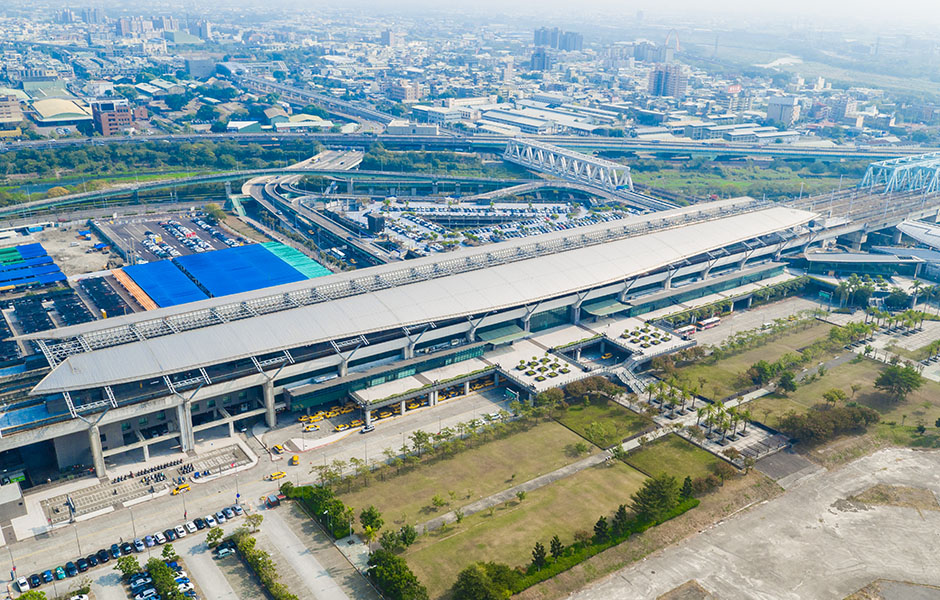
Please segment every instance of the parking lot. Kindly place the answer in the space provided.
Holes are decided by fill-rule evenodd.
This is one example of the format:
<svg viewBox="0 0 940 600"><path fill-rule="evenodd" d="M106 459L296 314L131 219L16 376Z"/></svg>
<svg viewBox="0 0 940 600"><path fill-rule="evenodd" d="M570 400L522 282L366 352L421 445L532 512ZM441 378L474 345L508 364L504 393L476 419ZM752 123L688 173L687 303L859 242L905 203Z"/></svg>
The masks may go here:
<svg viewBox="0 0 940 600"><path fill-rule="evenodd" d="M227 248L244 244L245 240L208 223L201 213L184 213L175 215L164 215L157 217L117 219L97 222L98 227L111 239L136 258L133 262L151 261Z"/></svg>

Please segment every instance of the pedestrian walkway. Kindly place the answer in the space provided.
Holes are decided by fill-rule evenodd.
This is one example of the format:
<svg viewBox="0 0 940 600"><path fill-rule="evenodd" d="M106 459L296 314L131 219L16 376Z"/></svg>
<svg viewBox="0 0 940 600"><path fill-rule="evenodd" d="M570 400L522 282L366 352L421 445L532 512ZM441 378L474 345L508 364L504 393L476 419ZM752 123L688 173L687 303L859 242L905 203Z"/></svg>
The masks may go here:
<svg viewBox="0 0 940 600"><path fill-rule="evenodd" d="M502 504L515 498L519 491L530 492L591 467L601 464L611 459L610 453L605 451L590 456L577 462L567 465L556 470L476 501L459 509L464 516L468 516L495 506ZM456 521L456 511L451 511L418 526L418 531L422 533L440 528L442 525Z"/></svg>

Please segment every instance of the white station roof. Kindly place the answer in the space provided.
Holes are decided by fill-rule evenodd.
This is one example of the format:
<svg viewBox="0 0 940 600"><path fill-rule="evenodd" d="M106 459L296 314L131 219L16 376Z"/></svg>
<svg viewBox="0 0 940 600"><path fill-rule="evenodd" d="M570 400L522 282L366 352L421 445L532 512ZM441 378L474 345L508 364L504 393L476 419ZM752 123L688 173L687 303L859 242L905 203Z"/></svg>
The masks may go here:
<svg viewBox="0 0 940 600"><path fill-rule="evenodd" d="M58 365L32 390L34 395L133 382L314 343L343 339L378 331L509 308L620 281L693 256L743 241L804 224L816 215L796 209L773 207L617 240L468 271L229 322L71 355ZM60 329L34 336L41 339L64 338L113 326L127 320L152 318L169 308ZM233 301L231 297L198 302L174 308L193 310L214 302ZM280 287L261 291L272 295ZM373 270L360 270L360 277ZM350 274L337 274L317 281Z"/></svg>

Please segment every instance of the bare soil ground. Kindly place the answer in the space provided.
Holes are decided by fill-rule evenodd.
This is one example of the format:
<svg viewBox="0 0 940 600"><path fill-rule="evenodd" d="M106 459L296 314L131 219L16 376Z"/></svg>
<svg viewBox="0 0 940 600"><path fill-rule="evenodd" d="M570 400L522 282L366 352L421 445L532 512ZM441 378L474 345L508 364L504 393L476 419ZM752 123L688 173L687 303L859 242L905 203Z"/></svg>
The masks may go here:
<svg viewBox="0 0 940 600"><path fill-rule="evenodd" d="M928 489L899 485L877 484L848 499L870 505L879 505L939 511L940 506L934 493Z"/></svg>
<svg viewBox="0 0 940 600"><path fill-rule="evenodd" d="M656 600L715 600L714 596L706 590L695 580L690 580L684 584L666 593L659 596Z"/></svg>

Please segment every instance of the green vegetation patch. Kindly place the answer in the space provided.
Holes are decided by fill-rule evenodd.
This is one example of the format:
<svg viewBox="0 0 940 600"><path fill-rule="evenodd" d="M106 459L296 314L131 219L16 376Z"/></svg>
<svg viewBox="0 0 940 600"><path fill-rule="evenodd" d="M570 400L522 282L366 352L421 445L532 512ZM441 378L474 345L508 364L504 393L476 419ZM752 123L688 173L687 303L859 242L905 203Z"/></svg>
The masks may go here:
<svg viewBox="0 0 940 600"><path fill-rule="evenodd" d="M357 511L372 504L386 516L386 520L398 525L421 523L476 500L554 470L579 459L569 449L581 441L579 436L554 422L542 422L527 430L489 441L445 459L435 459L412 468L403 467L400 475L395 475L392 468L384 481L377 478L369 485L344 493L345 486L340 486L338 497ZM436 507L432 500L436 496L444 500L444 504Z"/></svg>
<svg viewBox="0 0 940 600"><path fill-rule="evenodd" d="M602 448L606 448L646 429L651 425L650 418L639 415L616 403L599 401L585 404L571 405L558 416L557 420L592 443Z"/></svg>
<svg viewBox="0 0 940 600"><path fill-rule="evenodd" d="M532 545L538 540L547 545L553 535L558 535L565 544L570 544L578 532L589 537L599 514L610 514L621 504L630 504L630 496L642 486L645 477L633 468L615 461L606 465L593 467L528 493L523 500L514 499L490 511L485 511L466 517L462 522L420 537L406 554L408 564L426 586L432 599L443 596L455 580L458 572L475 561L498 561L514 566L525 566L530 562Z"/></svg>
<svg viewBox="0 0 940 600"><path fill-rule="evenodd" d="M627 455L626 462L637 469L652 476L664 472L675 477L681 481L687 476L693 479L706 477L714 472L714 465L718 463L720 459L675 434L669 434L650 443Z"/></svg>

